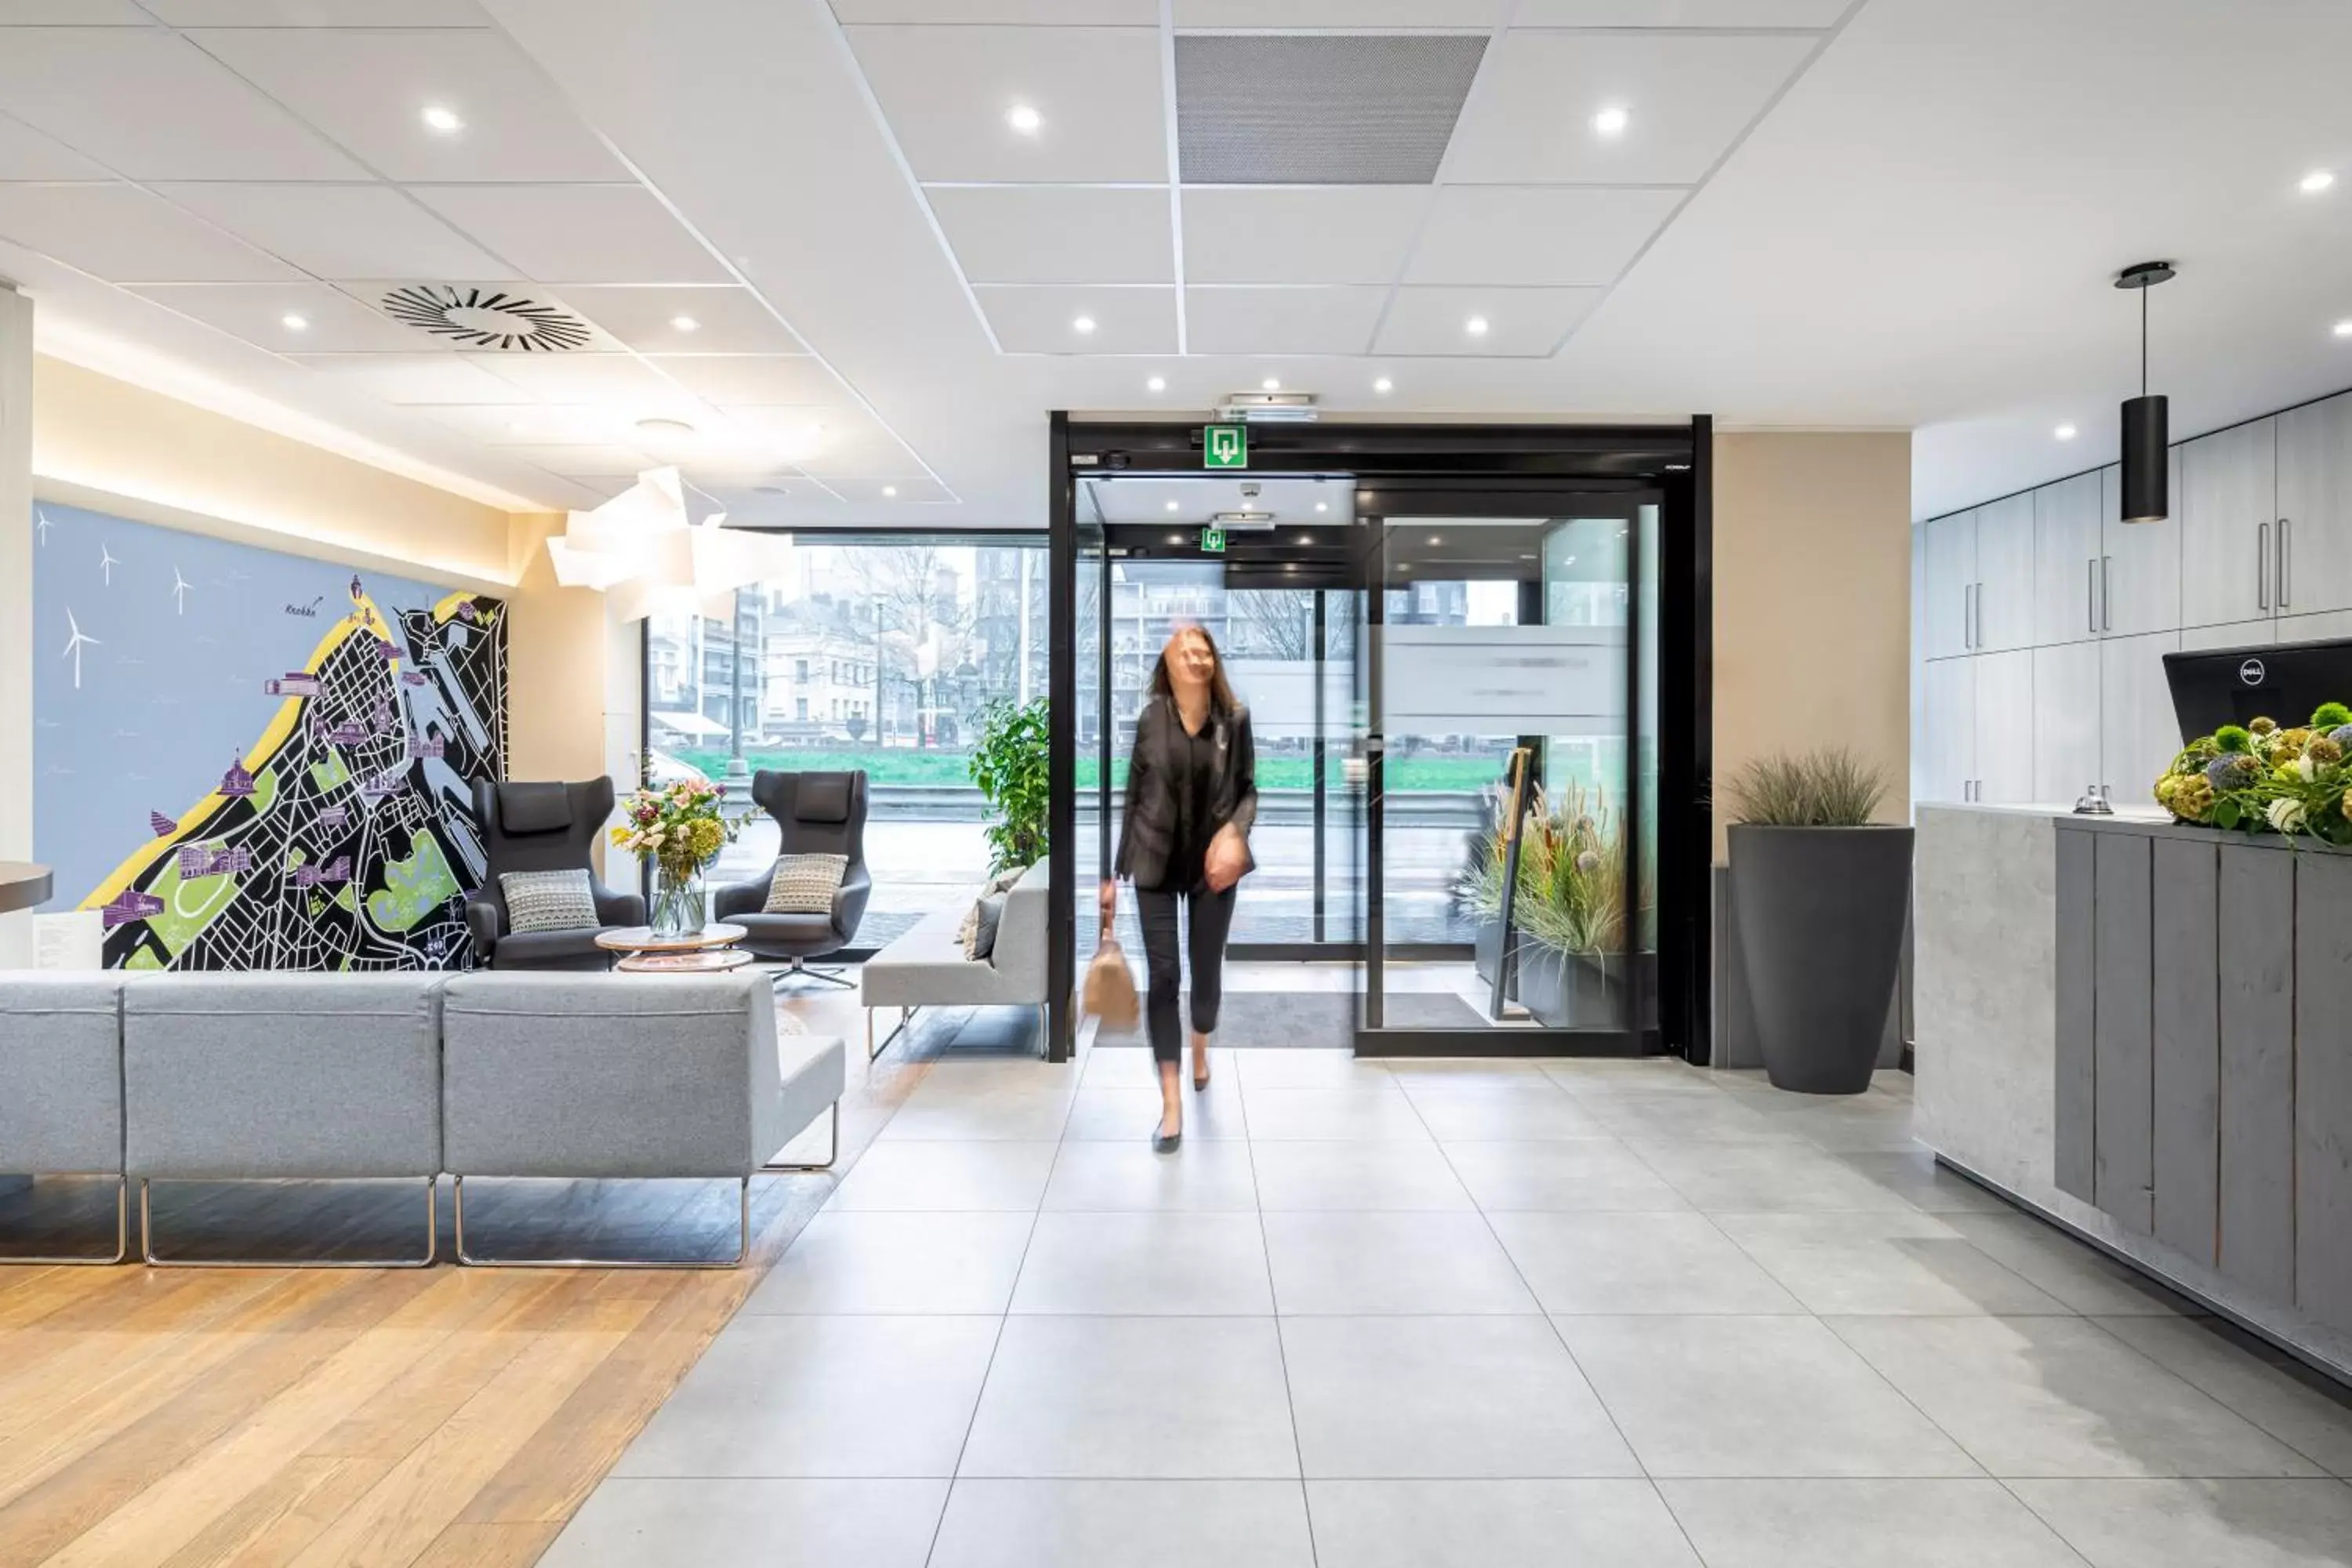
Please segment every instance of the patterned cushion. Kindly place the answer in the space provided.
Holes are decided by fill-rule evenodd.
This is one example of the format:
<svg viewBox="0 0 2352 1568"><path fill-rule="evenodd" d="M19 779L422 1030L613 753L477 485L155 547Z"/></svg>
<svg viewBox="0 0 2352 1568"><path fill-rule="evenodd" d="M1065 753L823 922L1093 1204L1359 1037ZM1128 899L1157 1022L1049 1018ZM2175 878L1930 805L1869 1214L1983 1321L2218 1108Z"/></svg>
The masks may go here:
<svg viewBox="0 0 2352 1568"><path fill-rule="evenodd" d="M965 940L963 952L966 960L983 961L991 958L1003 911L1006 895L1000 892L982 898L974 907L971 931Z"/></svg>
<svg viewBox="0 0 2352 1568"><path fill-rule="evenodd" d="M502 873L499 881L508 910L509 930L514 934L591 929L600 926L588 870L581 868L557 870Z"/></svg>
<svg viewBox="0 0 2352 1568"><path fill-rule="evenodd" d="M775 868L763 913L831 913L834 898L846 872L847 856L837 854L799 854L782 856Z"/></svg>

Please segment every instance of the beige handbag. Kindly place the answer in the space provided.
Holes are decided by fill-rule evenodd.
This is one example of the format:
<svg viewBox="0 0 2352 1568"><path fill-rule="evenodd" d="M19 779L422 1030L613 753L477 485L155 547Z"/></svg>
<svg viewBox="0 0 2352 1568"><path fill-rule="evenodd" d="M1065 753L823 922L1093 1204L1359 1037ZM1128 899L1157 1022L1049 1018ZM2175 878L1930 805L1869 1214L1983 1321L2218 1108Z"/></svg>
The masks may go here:
<svg viewBox="0 0 2352 1568"><path fill-rule="evenodd" d="M1097 1018L1102 1028L1130 1032L1137 1025L1139 1008L1137 990L1122 948L1114 936L1109 922L1105 921L1097 954L1088 966L1083 988L1083 1010Z"/></svg>

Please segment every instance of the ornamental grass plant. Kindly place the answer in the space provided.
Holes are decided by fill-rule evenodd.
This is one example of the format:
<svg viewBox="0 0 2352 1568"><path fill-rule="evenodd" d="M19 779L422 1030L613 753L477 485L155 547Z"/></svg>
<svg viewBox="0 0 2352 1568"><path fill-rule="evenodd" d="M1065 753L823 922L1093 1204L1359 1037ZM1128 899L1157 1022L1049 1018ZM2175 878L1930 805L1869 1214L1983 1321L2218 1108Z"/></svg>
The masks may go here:
<svg viewBox="0 0 2352 1568"><path fill-rule="evenodd" d="M1728 782L1727 792L1737 823L1763 826L1851 827L1869 825L1887 788L1885 773L1844 747L1826 747L1809 751L1774 752L1748 761Z"/></svg>

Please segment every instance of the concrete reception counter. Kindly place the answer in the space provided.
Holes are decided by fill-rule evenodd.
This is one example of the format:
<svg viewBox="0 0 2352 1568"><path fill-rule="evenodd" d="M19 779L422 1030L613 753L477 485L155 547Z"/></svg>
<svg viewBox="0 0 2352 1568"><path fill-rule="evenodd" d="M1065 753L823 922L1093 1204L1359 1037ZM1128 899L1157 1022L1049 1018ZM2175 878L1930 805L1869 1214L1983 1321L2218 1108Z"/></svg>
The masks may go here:
<svg viewBox="0 0 2352 1568"><path fill-rule="evenodd" d="M2142 1269L2338 1373L2352 1378L2352 854L2174 825L2158 814L2078 817L2057 808L1923 805L1916 810L1915 1032L1918 1135L1948 1163L2089 1237Z"/></svg>

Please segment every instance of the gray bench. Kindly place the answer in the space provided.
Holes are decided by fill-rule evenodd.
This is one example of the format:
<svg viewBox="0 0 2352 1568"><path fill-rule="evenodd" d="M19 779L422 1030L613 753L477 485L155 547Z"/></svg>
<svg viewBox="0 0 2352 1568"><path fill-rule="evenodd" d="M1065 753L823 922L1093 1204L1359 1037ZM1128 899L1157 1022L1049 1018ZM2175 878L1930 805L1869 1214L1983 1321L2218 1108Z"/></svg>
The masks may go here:
<svg viewBox="0 0 2352 1568"><path fill-rule="evenodd" d="M116 1247L112 1255L10 1258L10 1263L118 1264L128 1255L127 1191L124 1174L120 974L28 974L8 975L0 986L0 1172L113 1177L117 1188Z"/></svg>
<svg viewBox="0 0 2352 1568"><path fill-rule="evenodd" d="M992 955L981 960L966 959L957 935L968 905L962 904L925 916L916 926L866 960L860 973L861 1000L866 1010L866 1033L869 1060L879 1055L922 1006L1027 1005L1038 1009L1041 1042L1046 1027L1049 862L1041 861L1027 869L1008 893ZM877 1045L873 1015L877 1006L899 1009L900 1022Z"/></svg>

